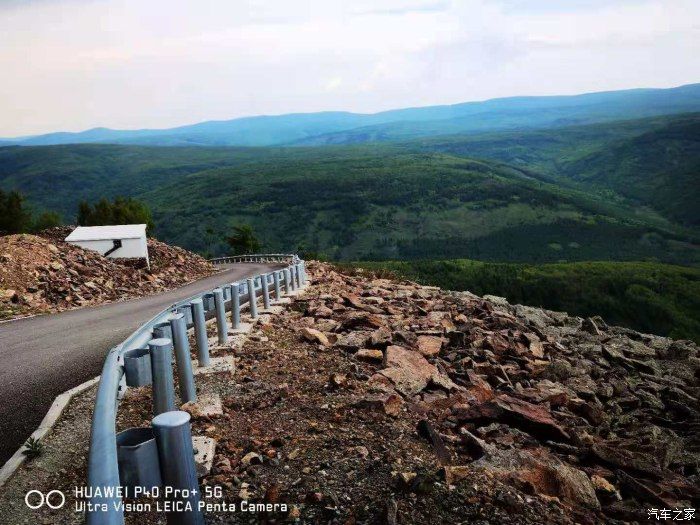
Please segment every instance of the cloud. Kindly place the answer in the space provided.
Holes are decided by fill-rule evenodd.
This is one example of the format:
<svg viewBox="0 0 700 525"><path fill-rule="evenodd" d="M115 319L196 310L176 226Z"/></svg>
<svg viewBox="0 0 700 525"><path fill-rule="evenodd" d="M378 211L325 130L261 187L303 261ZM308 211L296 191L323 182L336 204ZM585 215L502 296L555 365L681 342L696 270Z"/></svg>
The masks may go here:
<svg viewBox="0 0 700 525"><path fill-rule="evenodd" d="M409 3L403 2L393 2L393 6L388 5L383 7L355 7L351 9L351 13L357 15L400 15L412 13L438 12L447 10L450 6L450 2L444 1L434 1L430 2Z"/></svg>
<svg viewBox="0 0 700 525"><path fill-rule="evenodd" d="M342 78L338 76L334 76L334 77L329 78L325 84L325 90L328 91L335 91L339 89L343 83Z"/></svg>
<svg viewBox="0 0 700 525"><path fill-rule="evenodd" d="M574 0L567 2L500 0L354 0L309 0L303 3L280 0L199 0L193 3L164 0L37 0L26 2L11 1L9 9L0 9L0 67L4 74L0 87L0 137L60 130L78 130L98 126L122 128L167 127L210 119L304 111L337 110L368 112L407 106L450 103L512 95L555 94L646 86L671 86L700 80L700 2L693 0Z"/></svg>
<svg viewBox="0 0 700 525"><path fill-rule="evenodd" d="M573 12L600 9L598 8L617 7L644 3L639 0L568 0L562 1L540 0L496 0L496 2L512 12L528 13L557 12Z"/></svg>

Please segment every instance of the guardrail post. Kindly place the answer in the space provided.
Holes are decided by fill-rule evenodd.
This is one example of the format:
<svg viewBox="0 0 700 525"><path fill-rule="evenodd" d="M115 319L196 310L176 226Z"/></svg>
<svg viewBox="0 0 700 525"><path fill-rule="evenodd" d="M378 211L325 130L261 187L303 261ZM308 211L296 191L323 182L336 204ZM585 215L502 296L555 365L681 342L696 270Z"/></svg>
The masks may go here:
<svg viewBox="0 0 700 525"><path fill-rule="evenodd" d="M196 391L192 369L190 351L190 347L187 334L185 319L183 314L178 313L171 318L170 322L175 350L179 383L180 399L184 403L196 401ZM207 366L208 362L201 365Z"/></svg>
<svg viewBox="0 0 700 525"><path fill-rule="evenodd" d="M268 274L261 274L261 283L264 309L269 311L270 307L270 299L268 281Z"/></svg>
<svg viewBox="0 0 700 525"><path fill-rule="evenodd" d="M301 288L300 263L296 263L294 266L294 275L296 283L296 287L297 289Z"/></svg>
<svg viewBox="0 0 700 525"><path fill-rule="evenodd" d="M205 316L202 298L198 298L191 301L190 303L195 330L195 334L197 346L198 363L200 367L209 365L209 355L208 340L205 321Z"/></svg>
<svg viewBox="0 0 700 525"><path fill-rule="evenodd" d="M239 284L240 283L236 282L231 285L231 308L232 328L237 331L240 327L240 295Z"/></svg>
<svg viewBox="0 0 700 525"><path fill-rule="evenodd" d="M218 341L220 345L225 345L228 339L228 328L226 319L225 306L223 294L223 290L220 288L213 289L217 322L217 327Z"/></svg>
<svg viewBox="0 0 700 525"><path fill-rule="evenodd" d="M169 322L166 321L155 325L152 330L153 338L163 338L172 339L172 333Z"/></svg>
<svg viewBox="0 0 700 525"><path fill-rule="evenodd" d="M172 343L170 339L163 338L151 339L148 344L151 357L152 371L153 397L153 411L156 416L162 413L174 410L175 406L174 383L172 371Z"/></svg>
<svg viewBox="0 0 700 525"><path fill-rule="evenodd" d="M290 286L292 291L295 291L297 288L296 283L295 272L294 270L295 266L293 265L288 268L290 279Z"/></svg>
<svg viewBox="0 0 700 525"><path fill-rule="evenodd" d="M284 283L284 287L285 295L289 295L290 291L289 275L290 277L289 270L286 268L282 270L283 279Z"/></svg>
<svg viewBox="0 0 700 525"><path fill-rule="evenodd" d="M174 511L167 513L167 522L171 525L204 525L203 515L199 510L199 489L194 458L190 425L190 415L183 411L170 411L156 416L152 421L152 425L157 443L163 481L163 494L166 500L172 502ZM188 505L191 510L185 510Z"/></svg>
<svg viewBox="0 0 700 525"><path fill-rule="evenodd" d="M280 281L279 275L279 271L275 270L273 273L274 290L275 296L275 302L279 302L281 298Z"/></svg>
<svg viewBox="0 0 700 525"><path fill-rule="evenodd" d="M256 296L255 287L253 278L247 279L248 293L249 304L250 310L250 314L252 319L256 319L258 316L257 307L256 300L257 302Z"/></svg>

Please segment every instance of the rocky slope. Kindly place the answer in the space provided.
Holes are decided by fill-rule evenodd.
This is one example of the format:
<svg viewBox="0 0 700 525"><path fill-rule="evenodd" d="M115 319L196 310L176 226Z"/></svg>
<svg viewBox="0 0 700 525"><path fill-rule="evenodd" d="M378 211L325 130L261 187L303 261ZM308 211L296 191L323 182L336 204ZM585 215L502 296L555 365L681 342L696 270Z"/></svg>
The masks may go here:
<svg viewBox="0 0 700 525"><path fill-rule="evenodd" d="M427 485L433 488L433 503L448 523L461 514L439 504L444 496L446 505L461 505L465 520L476 505L505 512L489 511L492 519L516 523L587 523L649 521L649 508L685 509L699 506L700 422L700 361L696 344L686 341L675 341L607 325L599 318L580 319L563 313L509 304L501 298L450 292L411 283L372 278L368 273L340 274L327 265L313 265L314 286L292 305L296 312L287 324L321 351L330 352L338 368L346 357L357 364L348 370L303 370L304 382L320 372L326 379L326 392L343 391L345 398L335 414L358 410L377 411L386 417L374 428L388 439L383 446L395 456L418 442L428 443L434 453L434 466L392 465L395 477L390 494L405 522L419 522L417 511ZM466 490L465 500L457 502L451 490ZM343 439L332 427L318 431ZM401 431L408 420L414 432Z"/></svg>
<svg viewBox="0 0 700 525"><path fill-rule="evenodd" d="M101 304L106 302L153 294L179 286L215 272L215 268L204 259L186 250L168 245L153 239L147 240L151 264L150 271L138 262L106 258L94 251L86 250L62 241L72 228L55 228L36 235L23 234L0 237L0 319L39 313L55 312L78 307Z"/></svg>

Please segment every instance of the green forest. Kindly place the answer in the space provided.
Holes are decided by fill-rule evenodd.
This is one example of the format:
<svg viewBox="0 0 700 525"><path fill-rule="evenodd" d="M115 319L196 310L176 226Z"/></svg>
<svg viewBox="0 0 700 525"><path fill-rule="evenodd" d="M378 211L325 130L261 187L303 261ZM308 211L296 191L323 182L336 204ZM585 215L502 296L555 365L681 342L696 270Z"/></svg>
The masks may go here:
<svg viewBox="0 0 700 525"><path fill-rule="evenodd" d="M332 146L262 147L159 147L107 144L0 147L0 186L6 208L19 198L28 210L45 210L68 223L90 224L127 221L149 223L151 233L162 240L212 257L253 246L265 251L302 253L305 257L339 261L373 261L406 275L449 288L504 295L513 301L570 311L579 315L600 314L610 321L657 333L697 338L698 309L689 290L696 290L700 251L700 183L700 113L564 127L425 137L419 139ZM38 212L31 211L18 219L26 232L40 222Z"/></svg>
<svg viewBox="0 0 700 525"><path fill-rule="evenodd" d="M436 139L406 143L292 148L195 148L104 145L78 145L0 148L0 187L21 191L35 206L58 212L70 223L77 216L79 203L121 196L139 199L151 209L156 237L202 253L223 254L229 249L224 237L238 224L250 224L260 237L263 247L272 251L299 250L336 260L371 260L431 258L469 258L492 261L551 262L595 260L643 260L685 264L699 263L696 220L697 184L693 184L693 166L699 157L696 147L699 123L696 116L651 118L631 123L575 127L559 132L544 131ZM566 174L569 164L580 164L583 158L622 148L629 160L622 165L640 164L634 175L646 185L644 200L624 195L601 176L579 180ZM643 154L652 157L651 148L667 152L669 129L687 129L676 148L683 162L668 163L674 170L688 172L685 184L666 184L669 175L657 164L636 162ZM530 157L508 157L502 152L515 152L526 149ZM676 199L676 207L665 204Z"/></svg>

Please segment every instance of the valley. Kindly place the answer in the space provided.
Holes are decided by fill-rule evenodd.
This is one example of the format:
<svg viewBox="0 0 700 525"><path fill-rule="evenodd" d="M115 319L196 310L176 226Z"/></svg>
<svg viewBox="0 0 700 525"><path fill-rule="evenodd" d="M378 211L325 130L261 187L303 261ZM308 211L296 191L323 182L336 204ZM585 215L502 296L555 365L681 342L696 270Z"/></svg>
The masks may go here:
<svg viewBox="0 0 700 525"><path fill-rule="evenodd" d="M359 263L372 270L385 270L447 288L502 295L513 301L586 315L602 314L609 321L645 331L699 340L698 305L691 292L697 287L700 258L700 183L700 113L685 113L562 127L485 132L341 145L277 147L172 147L114 144L80 144L0 147L0 189L21 191L35 211L56 211L68 223L74 222L79 202L126 196L142 201L152 210L155 237L208 256L224 255L231 250L226 241L235 226L249 224L266 252L300 252L305 258Z"/></svg>

